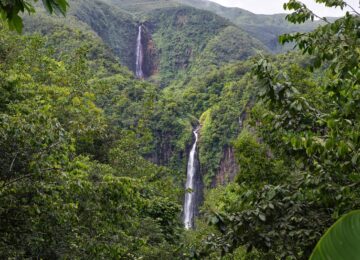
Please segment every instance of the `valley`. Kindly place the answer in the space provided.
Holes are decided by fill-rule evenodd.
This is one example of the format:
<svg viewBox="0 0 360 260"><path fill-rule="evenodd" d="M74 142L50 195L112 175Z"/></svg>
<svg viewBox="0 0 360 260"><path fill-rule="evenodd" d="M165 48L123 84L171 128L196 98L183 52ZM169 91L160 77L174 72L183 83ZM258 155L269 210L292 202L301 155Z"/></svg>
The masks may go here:
<svg viewBox="0 0 360 260"><path fill-rule="evenodd" d="M0 258L9 259L308 259L323 234L341 216L359 207L360 195L357 189L359 174L359 59L359 14L348 14L341 18L315 19L306 7L289 2L287 7L293 14L258 15L239 8L227 8L207 0L76 0L72 1L53 0L56 14L64 12L65 16L49 14L49 6L32 2L37 13L5 16L0 23L0 170ZM6 10L0 2L0 10Z"/></svg>

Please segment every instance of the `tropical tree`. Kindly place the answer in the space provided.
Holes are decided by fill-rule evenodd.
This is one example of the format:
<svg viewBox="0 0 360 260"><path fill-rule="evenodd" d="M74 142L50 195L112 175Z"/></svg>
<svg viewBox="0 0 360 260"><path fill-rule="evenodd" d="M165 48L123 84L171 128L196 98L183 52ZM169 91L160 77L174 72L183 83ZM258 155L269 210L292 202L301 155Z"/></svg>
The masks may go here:
<svg viewBox="0 0 360 260"><path fill-rule="evenodd" d="M39 0L31 0L33 1L25 0L0 0L0 17L4 20L6 20L8 24L10 29L14 29L20 33L22 31L23 25L22 19L19 13L23 13L26 12L30 14L36 12L32 2L36 3ZM42 0L43 4L46 9L49 13L54 13L52 12L59 13L65 16L68 6L67 0Z"/></svg>

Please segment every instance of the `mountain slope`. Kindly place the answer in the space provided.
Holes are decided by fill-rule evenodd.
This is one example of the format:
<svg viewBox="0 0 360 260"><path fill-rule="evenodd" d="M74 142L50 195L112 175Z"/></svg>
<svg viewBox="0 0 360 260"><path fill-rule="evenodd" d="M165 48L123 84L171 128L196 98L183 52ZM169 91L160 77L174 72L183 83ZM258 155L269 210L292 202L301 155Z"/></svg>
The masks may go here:
<svg viewBox="0 0 360 260"><path fill-rule="evenodd" d="M158 9L148 14L143 18L147 20L145 24L150 26L154 43L159 54L159 75L162 80L161 84L166 85L178 75L184 74L187 72L194 72L195 69L199 69L203 72L209 65L220 66L233 60L245 59L255 54L256 50L265 50L263 46L249 35L226 20L214 14L209 12L187 7L177 7L173 8ZM231 49L221 47L222 44L226 46L232 45ZM231 40L235 34L238 40Z"/></svg>
<svg viewBox="0 0 360 260"><path fill-rule="evenodd" d="M100 1L82 1L78 8L74 9L73 15L81 21L89 25L93 31L99 35L107 46L109 46L120 59L121 63L133 71L135 70L135 49L137 33L137 27L136 20L134 20L132 15L127 13L120 9L113 6L111 6Z"/></svg>
<svg viewBox="0 0 360 260"><path fill-rule="evenodd" d="M100 0L96 1L78 0L71 10L70 15L88 25L114 52L119 58L121 63L133 71L135 70L136 51L136 42L139 24L143 24L142 39L145 54L143 68L145 76L158 83L162 86L167 86L172 80L180 77L195 68L205 68L210 64L217 66L241 59L245 59L258 51L267 49L260 42L250 36L244 31L229 21L209 11L197 9L172 1L155 1L138 0L134 1L124 0ZM231 42L231 52L226 48L219 48L223 42ZM237 36L237 41L231 40L233 34Z"/></svg>
<svg viewBox="0 0 360 260"><path fill-rule="evenodd" d="M197 8L210 11L229 20L247 32L253 37L259 40L272 52L280 52L287 49L279 45L278 40L278 36L285 33L298 32L306 32L315 29L321 22L309 22L299 25L290 24L285 19L286 14L263 15L255 14L240 8L231 8L222 6L208 0L176 0L178 3L188 5Z"/></svg>
<svg viewBox="0 0 360 260"><path fill-rule="evenodd" d="M142 42L144 49L144 60L143 69L145 77L163 86L167 86L175 79L183 79L185 74L200 74L206 72L209 67L219 67L230 62L235 62L246 59L260 51L278 52L284 50L277 42L278 35L292 31L307 30L313 28L316 24L308 24L304 26L289 26L284 19L284 15L256 15L250 12L237 8L227 8L205 0L161 0L157 1L147 0L97 0L93 1L87 0L77 0L72 3L69 16L75 18L86 25L101 38L106 45L113 50L120 62L131 70L135 72L136 50L136 41L138 33L138 25L143 23Z"/></svg>

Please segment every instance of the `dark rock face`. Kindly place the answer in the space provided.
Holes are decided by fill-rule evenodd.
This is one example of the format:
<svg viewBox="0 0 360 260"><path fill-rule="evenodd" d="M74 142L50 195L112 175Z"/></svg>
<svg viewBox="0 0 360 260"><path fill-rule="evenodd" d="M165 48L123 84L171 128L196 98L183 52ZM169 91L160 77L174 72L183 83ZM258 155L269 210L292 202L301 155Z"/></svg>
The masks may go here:
<svg viewBox="0 0 360 260"><path fill-rule="evenodd" d="M199 214L199 208L202 204L204 200L204 186L202 172L200 168L200 164L198 158L198 154L197 152L196 160L197 174L195 180L195 188L196 186L195 195L195 216L198 216Z"/></svg>
<svg viewBox="0 0 360 260"><path fill-rule="evenodd" d="M213 181L213 186L215 187L221 185L225 185L234 180L235 177L239 170L239 167L235 159L235 155L232 147L226 147L224 150L223 157L220 163L218 172Z"/></svg>
<svg viewBox="0 0 360 260"><path fill-rule="evenodd" d="M152 38L151 31L151 24L149 23L144 23L143 26L142 44L144 49L143 52L144 50L143 72L145 77L149 77L157 73L158 69L158 63L157 52L156 47Z"/></svg>
<svg viewBox="0 0 360 260"><path fill-rule="evenodd" d="M200 212L199 209L202 204L203 204L204 198L204 189L203 172L201 168L201 166L199 158L199 150L200 142L197 147L197 149L195 159L196 172L197 172L195 180L195 188L196 186L195 193L195 209L194 214L195 216L199 216ZM201 126L200 124L198 134L199 132L199 141L201 137Z"/></svg>

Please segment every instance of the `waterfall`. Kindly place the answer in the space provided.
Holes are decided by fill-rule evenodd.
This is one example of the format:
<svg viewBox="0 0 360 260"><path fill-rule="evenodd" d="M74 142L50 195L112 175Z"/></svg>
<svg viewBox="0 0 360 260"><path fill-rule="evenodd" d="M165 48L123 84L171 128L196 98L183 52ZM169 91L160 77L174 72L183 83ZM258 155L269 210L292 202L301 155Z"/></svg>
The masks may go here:
<svg viewBox="0 0 360 260"><path fill-rule="evenodd" d="M142 36L142 25L139 25L138 30L137 42L136 49L136 77L139 78L144 78L143 69L142 71L143 63L143 55Z"/></svg>
<svg viewBox="0 0 360 260"><path fill-rule="evenodd" d="M184 225L186 229L190 229L193 228L193 224L195 212L196 193L197 191L195 187L196 178L196 150L198 138L198 134L199 128L198 128L193 132L195 136L195 141L190 152L187 168L187 173L186 190L184 206Z"/></svg>

